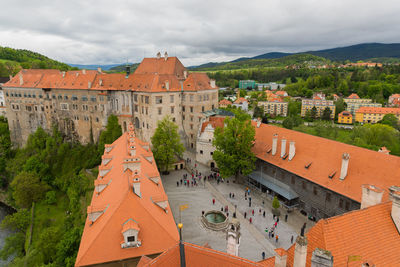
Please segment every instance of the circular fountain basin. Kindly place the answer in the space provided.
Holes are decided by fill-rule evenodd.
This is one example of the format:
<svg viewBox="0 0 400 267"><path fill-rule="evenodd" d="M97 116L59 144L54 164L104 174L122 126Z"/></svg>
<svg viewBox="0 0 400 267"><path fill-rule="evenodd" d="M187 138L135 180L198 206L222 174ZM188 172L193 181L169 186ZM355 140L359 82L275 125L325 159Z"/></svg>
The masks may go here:
<svg viewBox="0 0 400 267"><path fill-rule="evenodd" d="M201 219L203 223L204 226L209 229L217 231L226 229L229 221L227 216L222 212L220 211L213 210L207 212L203 215Z"/></svg>

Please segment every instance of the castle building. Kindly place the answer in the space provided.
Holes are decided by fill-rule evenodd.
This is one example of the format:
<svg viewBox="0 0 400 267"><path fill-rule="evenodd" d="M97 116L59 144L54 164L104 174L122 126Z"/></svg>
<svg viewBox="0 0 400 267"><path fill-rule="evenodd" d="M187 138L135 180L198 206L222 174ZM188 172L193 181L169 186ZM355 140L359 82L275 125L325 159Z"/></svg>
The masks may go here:
<svg viewBox="0 0 400 267"><path fill-rule="evenodd" d="M84 70L63 72L58 70L46 70L36 69L22 70L8 82L3 85L5 97L5 103L12 141L16 144L21 145L25 144L29 135L39 127L49 130L55 124L70 139L86 143L97 140L101 131L106 125L108 116L112 114L117 116L124 132L127 131L127 125L133 121L138 136L145 141L149 142L157 126L157 121L169 115L178 126L179 132L185 145L189 148L195 149L196 134L199 127L203 112L218 107L218 90L214 80L210 80L205 73L189 73L177 57L169 57L166 52L163 58L159 52L155 58L144 58L133 74L127 69L126 74L106 74L99 70Z"/></svg>
<svg viewBox="0 0 400 267"><path fill-rule="evenodd" d="M136 266L142 256L153 258L159 255L174 245L179 239L179 235L157 167L148 143L137 138L135 134L133 124L129 124L127 131L119 138L111 144L105 146L105 150L99 170L98 178L93 182L95 187L90 205L87 209L87 217L76 261L75 266Z"/></svg>

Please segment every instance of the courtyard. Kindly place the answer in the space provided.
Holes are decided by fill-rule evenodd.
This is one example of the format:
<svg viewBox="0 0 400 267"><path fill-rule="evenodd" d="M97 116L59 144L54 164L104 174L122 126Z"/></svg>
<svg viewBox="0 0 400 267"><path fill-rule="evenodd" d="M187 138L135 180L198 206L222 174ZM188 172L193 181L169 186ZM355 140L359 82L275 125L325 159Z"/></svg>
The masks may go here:
<svg viewBox="0 0 400 267"><path fill-rule="evenodd" d="M184 174L188 174L189 180L191 180L191 176L186 170L172 171L169 175L162 175L162 179L165 191L168 195L169 201L175 221L183 223L182 237L184 241L203 246L207 245L216 250L226 252L227 247L226 232L222 231L213 231L204 227L201 221L201 217L202 211L219 210L227 205L230 220L236 207L236 214L241 226L241 236L239 250L239 256L245 258L255 261L262 260L262 252L265 252L266 258L275 255L274 249L281 247L285 249L289 248L292 243L292 237L294 242L304 223L307 223L306 231L314 224L297 211L289 212L287 222L285 222L286 211L281 208L281 215L275 231L278 236L278 240L269 236L265 229L269 231L276 221L271 213L272 199L250 188L251 207L249 207L249 199L245 200L245 191L247 186L242 184L237 184L230 180L219 184L213 179L204 183L203 180L196 186L189 187L182 185L177 186ZM211 173L209 168L200 165L195 168L204 176ZM179 206L187 204L187 209L180 212ZM230 197L230 193L234 193L234 198ZM248 222L251 217L252 223ZM213 205L213 199L215 199L215 204ZM243 217L246 212L246 218ZM265 211L265 218L263 215Z"/></svg>

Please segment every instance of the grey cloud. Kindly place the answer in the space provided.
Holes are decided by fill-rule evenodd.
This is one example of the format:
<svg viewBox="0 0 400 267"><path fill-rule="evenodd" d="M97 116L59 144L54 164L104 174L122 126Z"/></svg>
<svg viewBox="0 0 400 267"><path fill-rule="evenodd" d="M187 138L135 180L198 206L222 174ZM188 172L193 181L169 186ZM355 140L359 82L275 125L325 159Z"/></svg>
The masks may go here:
<svg viewBox="0 0 400 267"><path fill-rule="evenodd" d="M183 0L155 1L101 0L69 1L47 0L39 1L7 0L2 5L2 16L0 16L0 45L34 50L61 61L73 63L119 63L127 60L137 62L145 56L154 56L156 52L168 50L169 54L179 56L186 65L193 65L213 61L224 61L244 56L251 56L272 51L293 52L315 49L328 48L365 42L400 42L400 20L397 12L400 8L400 2L387 0L378 1L364 0L349 0L345 1L329 0L320 1L310 0L261 0L239 1L205 0L201 1Z"/></svg>

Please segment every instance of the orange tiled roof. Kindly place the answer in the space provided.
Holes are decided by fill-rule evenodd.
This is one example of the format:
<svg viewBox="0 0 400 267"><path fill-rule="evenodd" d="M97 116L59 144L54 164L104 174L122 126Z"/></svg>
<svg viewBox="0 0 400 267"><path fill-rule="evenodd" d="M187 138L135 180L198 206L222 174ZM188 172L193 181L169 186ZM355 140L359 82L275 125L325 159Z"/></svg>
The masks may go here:
<svg viewBox="0 0 400 267"><path fill-rule="evenodd" d="M313 99L316 100L322 100L322 98L318 96L314 96Z"/></svg>
<svg viewBox="0 0 400 267"><path fill-rule="evenodd" d="M381 114L400 114L400 108L396 108L380 107L360 107L356 112L356 113L360 113Z"/></svg>
<svg viewBox="0 0 400 267"><path fill-rule="evenodd" d="M311 259L312 253L317 247L331 252L333 257L335 267L347 266L348 255L354 255L361 256L363 261L369 260L378 266L399 266L400 262L400 235L392 219L391 214L392 202L389 201L360 210L353 211L327 219L322 219L315 225L310 230L306 235L308 240L306 266L311 266ZM294 253L295 243L288 250L287 266L293 266ZM351 262L348 266L361 266L361 261Z"/></svg>
<svg viewBox="0 0 400 267"><path fill-rule="evenodd" d="M211 116L213 117L209 117L209 121L204 121L201 127L201 132L204 132L205 128L209 125L211 125L214 129L218 127L222 128L224 127L224 123L225 117Z"/></svg>
<svg viewBox="0 0 400 267"><path fill-rule="evenodd" d="M221 99L223 100L219 101L219 105L231 105L232 103L232 102L226 99Z"/></svg>
<svg viewBox="0 0 400 267"><path fill-rule="evenodd" d="M270 267L274 266L270 262L260 263L255 262L242 258L201 246L196 245L189 243L184 242L186 266L195 267L213 266L236 267L256 266L261 267ZM144 267L155 267L159 266L166 267L180 267L180 259L179 242L172 247L166 251L162 254L152 260L152 261L142 265Z"/></svg>
<svg viewBox="0 0 400 267"><path fill-rule="evenodd" d="M160 177L154 160L150 161L146 159L149 155L152 157L151 151L147 148L145 143L136 138L132 130L124 134L111 145L105 146L111 149L104 158L112 159L107 164L107 168L99 168L109 170L105 177L107 186L102 191L93 193L92 200L87 212L102 211L102 215L92 223L87 219L85 225L75 266L83 266L114 261L161 253L176 243L180 239L168 202L166 209L161 209L151 198L167 200L161 181L155 183L148 177ZM134 229L139 230L138 238L142 243L140 247L121 248L121 243L124 239L122 233L128 229ZM140 197L133 192L133 177L140 177ZM129 162L124 160L132 158L129 153L133 143L136 149L136 155ZM137 174L133 173L130 168L125 169L123 164L133 164L137 170ZM94 185L99 185L103 179L99 176Z"/></svg>
<svg viewBox="0 0 400 267"><path fill-rule="evenodd" d="M352 93L351 95L346 98L350 99L360 99L360 98L356 93Z"/></svg>
<svg viewBox="0 0 400 267"><path fill-rule="evenodd" d="M400 94L393 94L389 97L394 98L400 98Z"/></svg>
<svg viewBox="0 0 400 267"><path fill-rule="evenodd" d="M251 122L256 128L255 143L253 150L258 158L275 165L297 175L356 201L361 203L361 188L363 184L372 184L380 188L388 188L393 185L398 184L400 180L400 157L389 155L323 138L267 124L261 124L259 128L256 127L256 122ZM295 141L296 152L294 157L290 162L288 159L284 160L280 157L281 141L283 137L288 141ZM343 153L349 153L350 156L347 175L344 180L339 180L342 158ZM272 148L272 138L274 134L278 134L278 141L277 152L275 156L266 152ZM388 192L384 192L383 200L388 200ZM329 174L336 172L333 178L329 178ZM304 167L311 163L309 168Z"/></svg>
<svg viewBox="0 0 400 267"><path fill-rule="evenodd" d="M280 96L284 96L288 94L287 93L286 91L276 91L275 94Z"/></svg>
<svg viewBox="0 0 400 267"><path fill-rule="evenodd" d="M242 104L244 102L248 102L247 99L246 99L242 97L239 98L233 102L236 104Z"/></svg>
<svg viewBox="0 0 400 267"><path fill-rule="evenodd" d="M352 117L352 114L350 112L346 111L342 111L342 112L338 114L339 116L348 117Z"/></svg>
<svg viewBox="0 0 400 267"><path fill-rule="evenodd" d="M171 91L191 91L217 89L217 87L211 87L211 81L205 73L189 73L186 78L184 73L186 70L180 61L175 57L168 57L168 59L160 58L145 58L138 67L135 72L129 75L116 73L112 74L101 73L93 70L83 70L62 72L58 70L40 70L36 69L22 70L8 82L3 87L43 88L64 89L108 90L126 90L156 92Z"/></svg>

